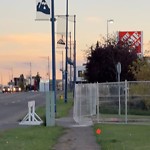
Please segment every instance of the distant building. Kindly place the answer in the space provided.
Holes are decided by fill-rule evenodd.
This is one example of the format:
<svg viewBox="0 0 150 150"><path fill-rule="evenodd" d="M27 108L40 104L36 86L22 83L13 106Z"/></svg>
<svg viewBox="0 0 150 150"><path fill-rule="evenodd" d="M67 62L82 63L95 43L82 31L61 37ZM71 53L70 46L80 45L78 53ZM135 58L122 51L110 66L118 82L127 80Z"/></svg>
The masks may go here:
<svg viewBox="0 0 150 150"><path fill-rule="evenodd" d="M48 92L50 87L49 80L45 80L41 79L40 82L39 91L42 92Z"/></svg>
<svg viewBox="0 0 150 150"><path fill-rule="evenodd" d="M81 83L86 82L85 75L85 70L86 70L85 66L76 66L76 83Z"/></svg>

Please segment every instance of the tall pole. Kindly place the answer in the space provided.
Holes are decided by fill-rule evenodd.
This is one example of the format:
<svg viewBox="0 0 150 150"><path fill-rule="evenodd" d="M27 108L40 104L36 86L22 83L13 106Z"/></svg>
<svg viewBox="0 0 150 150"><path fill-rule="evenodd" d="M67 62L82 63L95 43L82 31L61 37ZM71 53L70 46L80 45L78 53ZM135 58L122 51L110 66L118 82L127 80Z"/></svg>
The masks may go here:
<svg viewBox="0 0 150 150"><path fill-rule="evenodd" d="M30 90L31 90L32 78L31 65L31 61L30 63Z"/></svg>
<svg viewBox="0 0 150 150"><path fill-rule="evenodd" d="M106 44L108 47L109 34L109 29L108 25L109 23L113 23L115 21L113 19L109 19L108 21L107 19L107 39Z"/></svg>
<svg viewBox="0 0 150 150"><path fill-rule="evenodd" d="M13 68L11 68L12 80L13 83Z"/></svg>
<svg viewBox="0 0 150 150"><path fill-rule="evenodd" d="M121 108L120 95L120 81L121 67L121 63L119 62L117 63L117 67L118 81L118 89L119 103L119 107L118 114L121 115Z"/></svg>
<svg viewBox="0 0 150 150"><path fill-rule="evenodd" d="M62 90L64 90L64 68L63 65L64 67L63 56L63 50L62 52Z"/></svg>
<svg viewBox="0 0 150 150"><path fill-rule="evenodd" d="M108 24L109 20L107 20L107 40L106 38L107 41L106 42L108 47Z"/></svg>
<svg viewBox="0 0 150 150"><path fill-rule="evenodd" d="M65 99L64 100L66 104L67 102L67 91L68 77L68 0L66 0L66 56L65 69Z"/></svg>
<svg viewBox="0 0 150 150"><path fill-rule="evenodd" d="M64 69L63 65L64 67L63 56L63 50L62 52L62 72Z"/></svg>
<svg viewBox="0 0 150 150"><path fill-rule="evenodd" d="M63 55L63 51L57 51L55 52L60 52L62 58L60 59L62 59L61 63L61 67L60 70L62 73L62 91L64 88L64 68Z"/></svg>
<svg viewBox="0 0 150 150"><path fill-rule="evenodd" d="M74 15L74 92L75 94L75 90L76 76L76 15Z"/></svg>
<svg viewBox="0 0 150 150"><path fill-rule="evenodd" d="M54 99L55 111L56 113L56 74L55 59L55 19L54 15L55 17L54 12L54 0L51 0L51 18L52 32L52 90L54 93Z"/></svg>
<svg viewBox="0 0 150 150"><path fill-rule="evenodd" d="M49 85L49 92L50 90L50 70L49 59L49 55L48 57L48 73Z"/></svg>
<svg viewBox="0 0 150 150"><path fill-rule="evenodd" d="M71 80L72 75L71 68L71 63L70 66L70 92L71 90L71 86L72 88L71 83L72 85ZM71 52L72 54L71 50L72 46L71 48L71 31L70 33L70 62L72 60L71 57Z"/></svg>

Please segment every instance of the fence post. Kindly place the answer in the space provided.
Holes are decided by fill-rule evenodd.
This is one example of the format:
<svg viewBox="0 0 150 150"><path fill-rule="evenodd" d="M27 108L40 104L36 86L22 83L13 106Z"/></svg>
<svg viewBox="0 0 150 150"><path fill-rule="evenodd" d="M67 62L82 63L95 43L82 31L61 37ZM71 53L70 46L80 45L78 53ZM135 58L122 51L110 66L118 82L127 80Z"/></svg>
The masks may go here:
<svg viewBox="0 0 150 150"><path fill-rule="evenodd" d="M127 105L128 93L127 80L125 80L125 122L127 125Z"/></svg>
<svg viewBox="0 0 150 150"><path fill-rule="evenodd" d="M81 107L82 103L83 102L81 102L83 97L81 91L81 90L83 86L81 83L80 88L80 92L79 96L80 94L79 103L79 107L80 111L78 112L80 112L79 116L80 116L79 120L81 123L81 117L82 111L81 113L82 109L82 105Z"/></svg>
<svg viewBox="0 0 150 150"><path fill-rule="evenodd" d="M118 114L120 117L121 113L121 108L120 95L120 80L118 83L118 90L119 102L119 107Z"/></svg>
<svg viewBox="0 0 150 150"><path fill-rule="evenodd" d="M97 92L96 96L98 97L96 97L97 101L97 122L99 122L99 85L97 81L97 89L96 87L97 91Z"/></svg>

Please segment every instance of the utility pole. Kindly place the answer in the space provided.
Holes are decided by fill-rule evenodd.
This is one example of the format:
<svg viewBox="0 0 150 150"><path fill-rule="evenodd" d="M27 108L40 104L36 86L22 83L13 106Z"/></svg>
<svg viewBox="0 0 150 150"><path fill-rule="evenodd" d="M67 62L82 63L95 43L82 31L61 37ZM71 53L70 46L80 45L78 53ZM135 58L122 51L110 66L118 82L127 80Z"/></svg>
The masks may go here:
<svg viewBox="0 0 150 150"><path fill-rule="evenodd" d="M49 86L49 92L50 90L50 70L49 59L49 55L48 57L48 74Z"/></svg>
<svg viewBox="0 0 150 150"><path fill-rule="evenodd" d="M54 92L54 96L55 110L55 114L56 112L56 71L55 56L55 22L54 7L54 0L51 0L51 18L52 32L52 91Z"/></svg>
<svg viewBox="0 0 150 150"><path fill-rule="evenodd" d="M71 91L72 83L71 84L72 73L72 69L71 68L72 68L70 63L70 91ZM70 60L72 60L71 57L72 52L71 51L72 47L71 46L72 42L71 44L71 31L70 34Z"/></svg>
<svg viewBox="0 0 150 150"><path fill-rule="evenodd" d="M74 64L73 62L74 68L74 92L75 94L75 90L76 78L76 15L74 15Z"/></svg>
<svg viewBox="0 0 150 150"><path fill-rule="evenodd" d="M65 69L65 99L64 100L66 104L67 102L67 91L68 77L68 0L66 0L66 56Z"/></svg>
<svg viewBox="0 0 150 150"><path fill-rule="evenodd" d="M31 65L31 61L30 64L30 91L31 89L32 80L32 76Z"/></svg>

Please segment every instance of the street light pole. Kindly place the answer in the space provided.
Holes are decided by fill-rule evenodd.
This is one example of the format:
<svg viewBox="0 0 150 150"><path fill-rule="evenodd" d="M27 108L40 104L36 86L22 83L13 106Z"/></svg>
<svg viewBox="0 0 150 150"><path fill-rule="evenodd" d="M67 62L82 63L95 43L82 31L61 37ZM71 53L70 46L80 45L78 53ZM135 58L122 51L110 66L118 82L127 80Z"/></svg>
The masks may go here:
<svg viewBox="0 0 150 150"><path fill-rule="evenodd" d="M12 76L11 79L12 77L12 83L13 81L13 68L11 68L11 72Z"/></svg>
<svg viewBox="0 0 150 150"><path fill-rule="evenodd" d="M106 42L108 47L109 34L109 25L108 24L110 23L114 23L114 20L112 19L108 19L107 21L107 41Z"/></svg>
<svg viewBox="0 0 150 150"><path fill-rule="evenodd" d="M76 15L74 15L74 92L75 94L75 90L76 78Z"/></svg>
<svg viewBox="0 0 150 150"><path fill-rule="evenodd" d="M54 0L51 0L51 18L52 32L52 90L54 93L54 98L55 112L56 114L56 68L55 64L56 66L55 61L55 22L54 7Z"/></svg>
<svg viewBox="0 0 150 150"><path fill-rule="evenodd" d="M32 73L31 68L32 70L31 66L31 62L29 63L30 65L30 90L31 90L32 78Z"/></svg>
<svg viewBox="0 0 150 150"><path fill-rule="evenodd" d="M68 77L68 0L66 0L66 56L65 69L65 97L64 95L65 98L64 100L66 104L67 102L67 91Z"/></svg>
<svg viewBox="0 0 150 150"><path fill-rule="evenodd" d="M72 67L70 63L70 90L71 92L72 84L71 80L72 78ZM72 52L72 51L71 48L72 50L71 43L72 45L71 40L71 31L70 33L70 60L72 60L71 56Z"/></svg>
<svg viewBox="0 0 150 150"><path fill-rule="evenodd" d="M62 89L64 89L64 69L63 65L64 67L63 54L63 50L61 51L57 51L55 52L60 52L61 53L62 61L62 65L60 69L60 70L62 73Z"/></svg>
<svg viewBox="0 0 150 150"><path fill-rule="evenodd" d="M49 55L48 57L48 73L49 85L49 92L50 90L50 70L49 59Z"/></svg>

